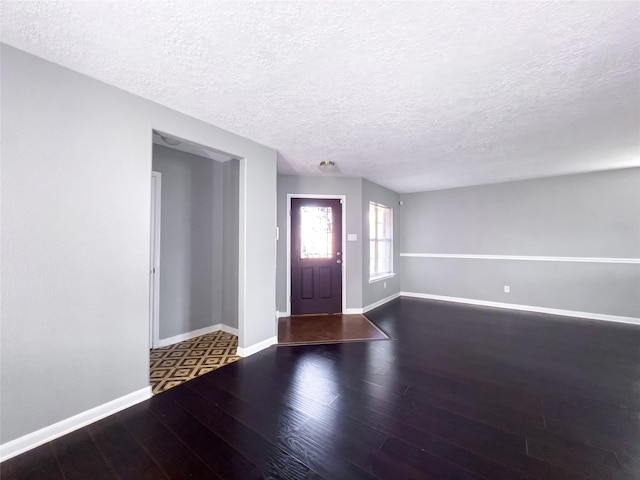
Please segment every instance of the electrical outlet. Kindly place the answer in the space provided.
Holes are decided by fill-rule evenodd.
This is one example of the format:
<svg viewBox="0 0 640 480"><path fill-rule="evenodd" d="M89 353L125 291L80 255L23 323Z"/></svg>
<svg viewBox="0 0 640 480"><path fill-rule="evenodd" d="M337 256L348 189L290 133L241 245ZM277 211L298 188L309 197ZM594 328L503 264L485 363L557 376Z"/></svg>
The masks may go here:
<svg viewBox="0 0 640 480"><path fill-rule="evenodd" d="M510 287L509 285L505 285L504 288L504 293L510 293Z"/></svg>

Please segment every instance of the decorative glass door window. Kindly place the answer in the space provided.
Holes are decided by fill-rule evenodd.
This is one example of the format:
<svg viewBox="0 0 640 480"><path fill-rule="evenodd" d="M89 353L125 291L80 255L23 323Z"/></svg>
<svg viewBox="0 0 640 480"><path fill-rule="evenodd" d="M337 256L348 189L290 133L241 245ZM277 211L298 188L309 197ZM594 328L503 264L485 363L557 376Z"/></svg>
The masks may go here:
<svg viewBox="0 0 640 480"><path fill-rule="evenodd" d="M305 259L331 259L333 256L333 247L332 236L333 232L332 211L332 207L310 206L302 206L300 209L300 226L301 230L300 241L300 258Z"/></svg>

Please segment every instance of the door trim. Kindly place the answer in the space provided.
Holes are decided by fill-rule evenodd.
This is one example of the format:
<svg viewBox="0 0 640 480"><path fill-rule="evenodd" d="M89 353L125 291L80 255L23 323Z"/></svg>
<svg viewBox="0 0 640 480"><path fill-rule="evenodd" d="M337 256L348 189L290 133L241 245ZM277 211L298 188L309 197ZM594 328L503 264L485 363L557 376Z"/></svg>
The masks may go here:
<svg viewBox="0 0 640 480"><path fill-rule="evenodd" d="M153 170L150 175L155 183L155 194L151 200L151 228L150 237L151 241L150 256L150 293L149 297L150 307L150 348L159 348L159 328L160 274L160 251L161 229L161 173Z"/></svg>
<svg viewBox="0 0 640 480"><path fill-rule="evenodd" d="M346 273L348 260L346 240L347 236L346 223L347 210L346 195L303 194L287 194L287 209L286 213L287 217L286 272L286 305L287 309L284 316L290 316L291 312L291 213L291 198L298 198L323 199L338 199L342 201L342 246L343 258L341 279L342 281L342 313L346 312L347 287L346 278Z"/></svg>

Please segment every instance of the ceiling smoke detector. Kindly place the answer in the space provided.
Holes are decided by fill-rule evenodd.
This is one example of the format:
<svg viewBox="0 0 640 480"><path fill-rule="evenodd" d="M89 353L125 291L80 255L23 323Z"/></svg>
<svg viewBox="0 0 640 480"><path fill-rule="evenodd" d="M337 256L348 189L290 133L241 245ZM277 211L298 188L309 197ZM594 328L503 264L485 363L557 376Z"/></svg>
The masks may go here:
<svg viewBox="0 0 640 480"><path fill-rule="evenodd" d="M326 173L330 172L334 170L336 166L335 162L331 161L321 161L318 168L324 173Z"/></svg>

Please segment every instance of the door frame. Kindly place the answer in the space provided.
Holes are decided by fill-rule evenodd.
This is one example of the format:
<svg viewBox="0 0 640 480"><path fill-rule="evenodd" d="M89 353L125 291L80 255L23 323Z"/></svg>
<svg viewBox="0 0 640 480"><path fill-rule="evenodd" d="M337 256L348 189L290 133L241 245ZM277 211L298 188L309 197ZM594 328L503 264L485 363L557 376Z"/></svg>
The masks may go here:
<svg viewBox="0 0 640 480"><path fill-rule="evenodd" d="M321 199L337 199L341 200L342 208L342 270L341 274L342 292L342 306L341 308L343 315L346 310L346 295L347 291L346 274L346 266L348 262L346 245L347 246L346 216L347 212L346 195L305 194L293 194L289 193L287 196L287 217L286 272L286 316L291 316L291 198L298 198Z"/></svg>
<svg viewBox="0 0 640 480"><path fill-rule="evenodd" d="M149 273L151 277L150 282L149 307L150 307L149 334L150 348L159 348L159 330L160 274L160 252L161 230L161 193L162 177L161 172L153 171L151 173L152 182L155 182L155 195L152 195L150 217L151 215L150 250L150 258Z"/></svg>

